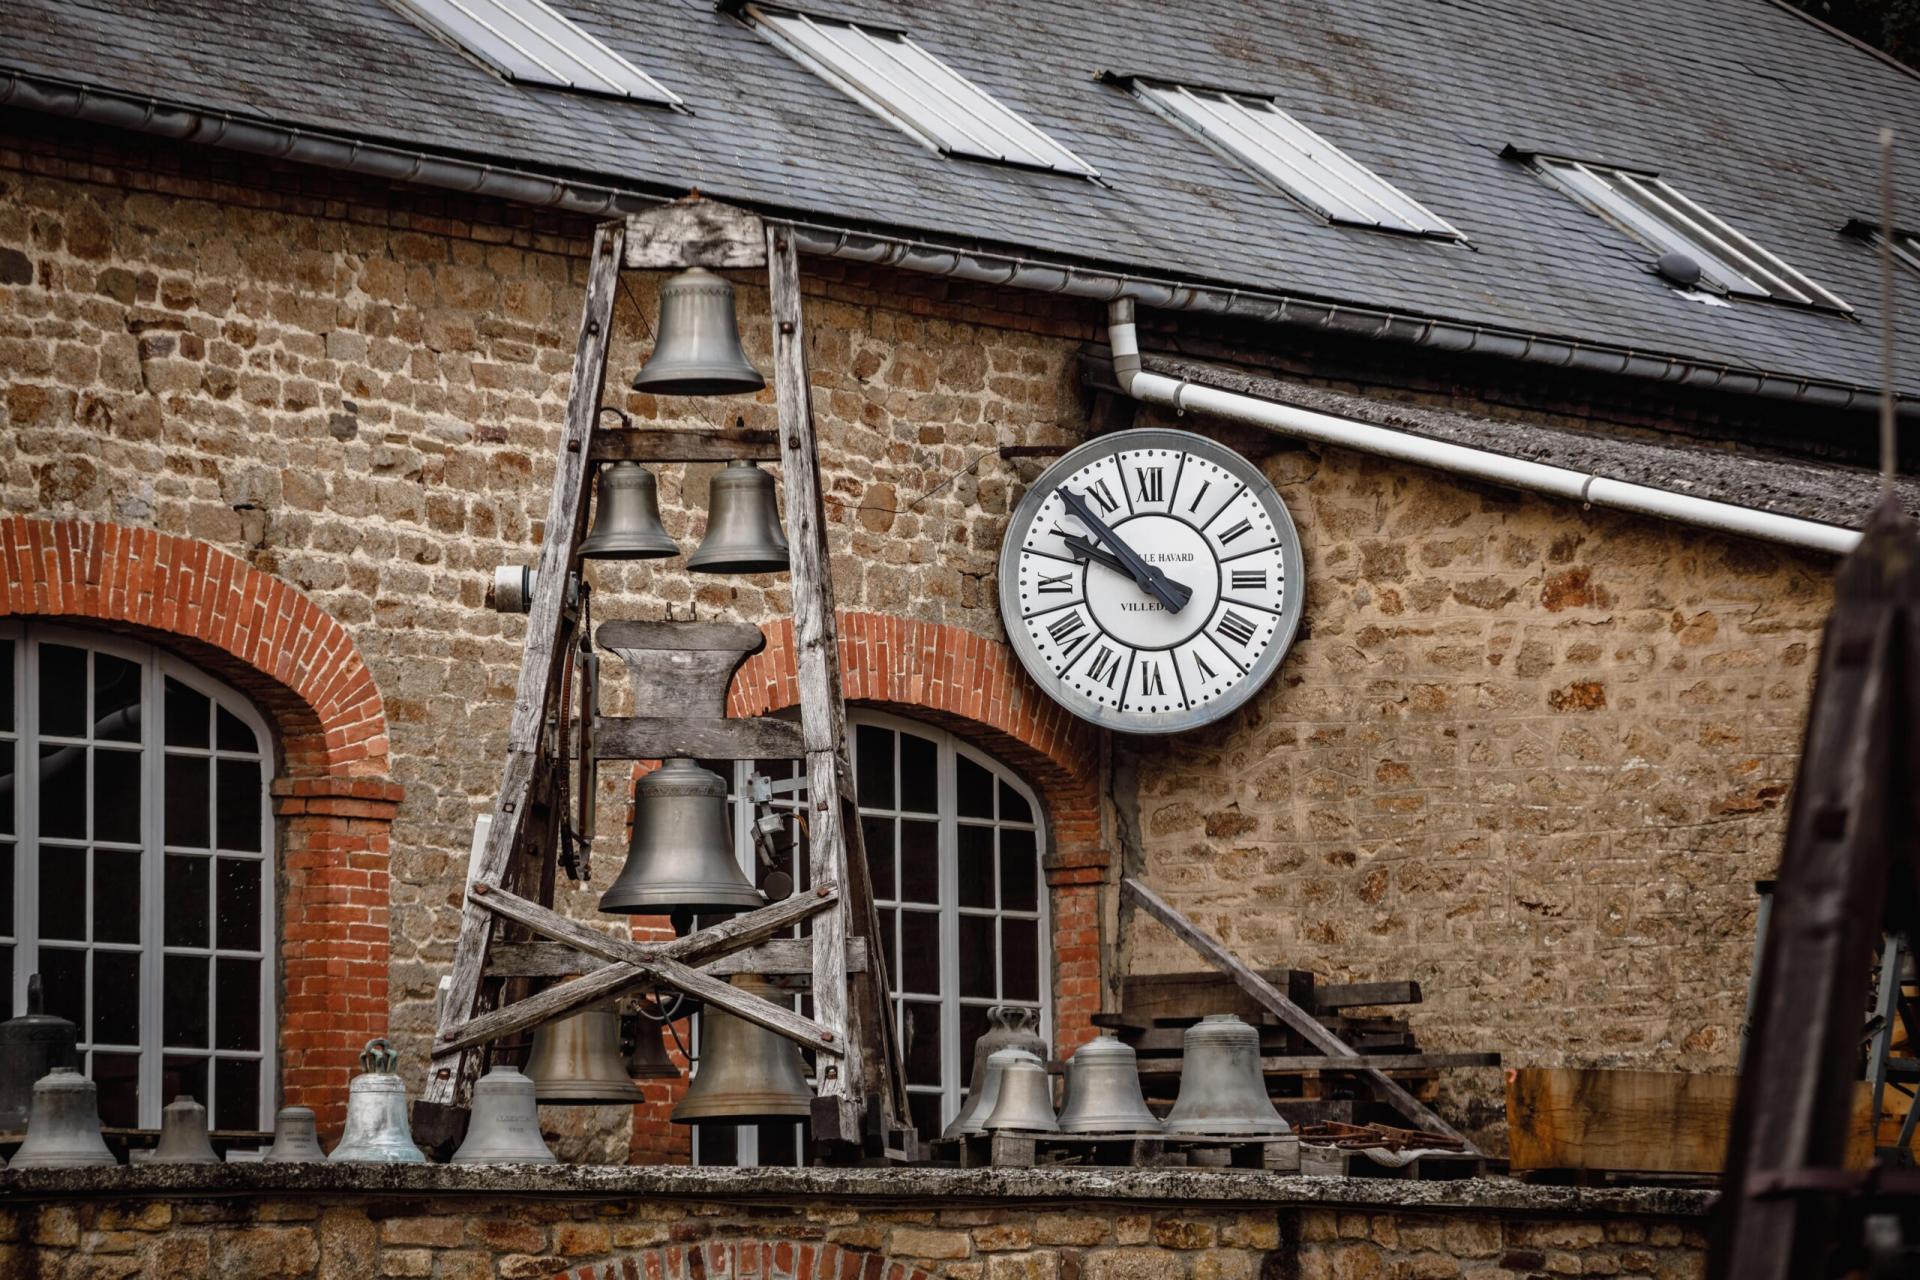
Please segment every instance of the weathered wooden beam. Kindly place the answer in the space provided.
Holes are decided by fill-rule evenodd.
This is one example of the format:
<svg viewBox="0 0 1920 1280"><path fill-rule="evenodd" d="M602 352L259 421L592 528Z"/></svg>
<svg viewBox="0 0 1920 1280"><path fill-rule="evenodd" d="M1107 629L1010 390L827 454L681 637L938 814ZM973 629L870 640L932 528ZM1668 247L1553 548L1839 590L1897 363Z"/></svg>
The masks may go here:
<svg viewBox="0 0 1920 1280"><path fill-rule="evenodd" d="M1263 1072L1276 1074L1295 1073L1390 1071L1432 1071L1444 1069L1501 1066L1501 1055L1496 1052L1437 1052L1401 1054L1367 1054L1349 1058L1323 1054L1267 1056L1260 1058ZM1183 1064L1176 1058L1142 1058L1137 1067L1142 1076L1178 1076Z"/></svg>
<svg viewBox="0 0 1920 1280"><path fill-rule="evenodd" d="M523 837L541 742L556 693L561 664L568 659L561 644L566 586L587 513L588 452L601 407L618 271L625 255L626 227L621 221L600 224L594 237L581 325L578 333L562 443L552 483L520 671L508 730L507 753L492 824L474 870L476 883L500 884ZM442 1019L442 1031L472 1016L476 1008L492 929L491 916L470 899L464 907ZM445 1064L430 1072L421 1099L440 1106L456 1103L473 1064Z"/></svg>
<svg viewBox="0 0 1920 1280"><path fill-rule="evenodd" d="M762 219L747 210L716 201L693 198L628 216L626 262L628 268L649 270L680 269L696 266L718 269L760 267L768 262Z"/></svg>
<svg viewBox="0 0 1920 1280"><path fill-rule="evenodd" d="M801 728L791 722L770 717L749 717L726 719L683 717L601 717L596 717L594 731L596 750L601 760L644 760L677 757L736 760L796 758L803 754Z"/></svg>
<svg viewBox="0 0 1920 1280"><path fill-rule="evenodd" d="M1122 896L1147 912L1211 964L1234 979L1235 983L1309 1042L1332 1056L1357 1059L1361 1055L1176 909L1132 877L1122 877ZM1461 1141L1469 1151L1478 1152L1474 1145L1398 1084L1377 1069L1362 1068L1369 1081L1406 1118L1420 1128Z"/></svg>
<svg viewBox="0 0 1920 1280"><path fill-rule="evenodd" d="M634 461L651 464L701 462L722 463L738 459L758 462L777 461L780 455L777 434L769 429L743 428L696 430L656 428L620 428L598 431L590 455L593 462Z"/></svg>
<svg viewBox="0 0 1920 1280"><path fill-rule="evenodd" d="M747 658L765 648L765 636L758 627L742 623L617 621L601 624L594 637L597 645L618 655L628 667L633 703L630 716L725 719L728 692L734 675Z"/></svg>
<svg viewBox="0 0 1920 1280"><path fill-rule="evenodd" d="M563 978L574 977L599 967L596 962L584 958L583 952L562 942L496 943L486 972L492 976ZM788 978L812 975L811 941L803 938L775 938L734 954L715 958L700 965L702 972L721 977L747 973ZM849 972L864 972L867 965L866 939L856 938L848 958Z"/></svg>
<svg viewBox="0 0 1920 1280"><path fill-rule="evenodd" d="M1418 981L1406 980L1328 984L1315 987L1311 1008L1316 1012L1328 1012L1345 1008L1416 1004L1421 1003L1423 998Z"/></svg>

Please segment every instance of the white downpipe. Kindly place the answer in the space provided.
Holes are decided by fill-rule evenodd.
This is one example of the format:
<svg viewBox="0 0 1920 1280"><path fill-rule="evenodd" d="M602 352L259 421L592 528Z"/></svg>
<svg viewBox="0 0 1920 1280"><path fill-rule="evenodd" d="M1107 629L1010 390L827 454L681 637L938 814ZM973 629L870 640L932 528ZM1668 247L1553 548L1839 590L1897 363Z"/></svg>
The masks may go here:
<svg viewBox="0 0 1920 1280"><path fill-rule="evenodd" d="M1861 537L1855 530L1613 479L1581 471L1529 461L1142 371L1131 299L1119 299L1109 306L1109 337L1117 380L1123 391L1138 400L1227 419L1290 436L1429 467L1589 505L1627 511L1754 538L1841 555L1851 552Z"/></svg>

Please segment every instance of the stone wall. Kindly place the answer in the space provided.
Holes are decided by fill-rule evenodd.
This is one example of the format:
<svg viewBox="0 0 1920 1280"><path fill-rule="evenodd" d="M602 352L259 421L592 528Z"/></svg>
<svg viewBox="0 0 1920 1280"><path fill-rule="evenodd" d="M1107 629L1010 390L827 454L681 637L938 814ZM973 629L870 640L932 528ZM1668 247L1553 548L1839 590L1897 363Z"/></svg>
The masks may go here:
<svg viewBox="0 0 1920 1280"><path fill-rule="evenodd" d="M1456 1184L1444 1195L1406 1183L1365 1183L1346 1205L1328 1185L1342 1180L1201 1175L1184 1197L1174 1187L1025 1172L1002 1177L1001 1198L985 1200L963 1175L920 1173L919 1199L879 1191L882 1173L825 1175L837 1185L812 1192L756 1187L744 1172L728 1194L715 1185L693 1194L605 1187L556 1195L538 1171L448 1170L436 1190L270 1191L239 1199L187 1192L52 1200L0 1190L0 1273L49 1280L111 1280L138 1275L219 1275L225 1280L372 1280L376 1277L527 1280L1030 1280L1369 1280L1390 1276L1472 1280L1585 1274L1636 1280L1685 1280L1704 1274L1699 1194L1492 1192L1493 1184ZM472 1186L464 1195L449 1190L462 1177Z"/></svg>

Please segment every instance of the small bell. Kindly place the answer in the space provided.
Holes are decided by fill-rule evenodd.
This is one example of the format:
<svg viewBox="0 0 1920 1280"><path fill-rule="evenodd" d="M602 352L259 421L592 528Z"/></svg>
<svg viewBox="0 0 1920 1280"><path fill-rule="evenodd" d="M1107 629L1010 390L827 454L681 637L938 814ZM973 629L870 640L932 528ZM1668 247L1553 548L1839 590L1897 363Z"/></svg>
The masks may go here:
<svg viewBox="0 0 1920 1280"><path fill-rule="evenodd" d="M689 759L669 759L635 784L632 831L626 864L600 901L599 910L615 914L664 914L679 909L694 913L727 913L764 906L764 897L749 883L736 858L726 815L726 782L717 774L703 768Z"/></svg>
<svg viewBox="0 0 1920 1280"><path fill-rule="evenodd" d="M998 1096L999 1069L990 1068L991 1055L1001 1048L1019 1047L1044 1060L1048 1048L1038 1033L1038 1010L1016 1006L994 1006L987 1011L989 1029L975 1041L968 1090L957 1115L941 1134L943 1138L984 1133L984 1119L991 1113Z"/></svg>
<svg viewBox="0 0 1920 1280"><path fill-rule="evenodd" d="M274 1141L263 1157L266 1162L281 1163L301 1163L326 1160L326 1155L318 1140L315 1114L312 1109L302 1106L282 1107L276 1115Z"/></svg>
<svg viewBox="0 0 1920 1280"><path fill-rule="evenodd" d="M1000 1076L997 1099L984 1124L986 1131L1057 1132L1059 1127L1052 1103L1050 1079L1043 1061L1035 1055L1018 1048L996 1050L989 1063L1000 1063Z"/></svg>
<svg viewBox="0 0 1920 1280"><path fill-rule="evenodd" d="M645 1091L627 1075L620 1051L619 1018L614 1009L602 1005L538 1026L524 1072L534 1085L538 1103L561 1105L631 1105L646 1101Z"/></svg>
<svg viewBox="0 0 1920 1280"><path fill-rule="evenodd" d="M636 461L616 461L602 468L597 479L598 494L593 531L580 545L578 553L582 559L640 560L676 556L680 549L664 529L659 512L656 480L652 473Z"/></svg>
<svg viewBox="0 0 1920 1280"><path fill-rule="evenodd" d="M1145 1103L1140 1082L1135 1051L1108 1033L1082 1045L1069 1059L1067 1074L1067 1100L1059 1118L1060 1129L1068 1133L1158 1133L1163 1127Z"/></svg>
<svg viewBox="0 0 1920 1280"><path fill-rule="evenodd" d="M1167 1132L1185 1134L1260 1135L1288 1133L1290 1128L1269 1099L1261 1066L1259 1032L1233 1014L1213 1014L1187 1029L1184 1037L1181 1077L1177 1099L1166 1119Z"/></svg>
<svg viewBox="0 0 1920 1280"><path fill-rule="evenodd" d="M97 1091L93 1080L72 1070L58 1066L34 1084L26 1138L12 1160L12 1168L39 1168L113 1166L118 1163L102 1138L97 1107Z"/></svg>
<svg viewBox="0 0 1920 1280"><path fill-rule="evenodd" d="M709 488L707 529L700 546L687 560L688 569L696 572L738 574L777 573L790 569L790 554L779 513L774 477L749 461L735 460L713 476Z"/></svg>
<svg viewBox="0 0 1920 1280"><path fill-rule="evenodd" d="M633 1078L676 1079L680 1074L679 1069L669 1057L663 1035L664 1024L641 1015L637 1023L632 1052L628 1056L626 1066L627 1074Z"/></svg>
<svg viewBox="0 0 1920 1280"><path fill-rule="evenodd" d="M632 384L633 390L669 396L708 396L752 393L765 387L765 380L744 356L737 325L734 287L728 280L700 266L680 272L661 285L658 337L653 351Z"/></svg>
<svg viewBox="0 0 1920 1280"><path fill-rule="evenodd" d="M153 1157L155 1163L221 1163L210 1141L206 1108L191 1097L182 1095L163 1108L160 1135Z"/></svg>
<svg viewBox="0 0 1920 1280"><path fill-rule="evenodd" d="M812 1092L805 1080L803 1059L797 1046L776 1033L737 1017L716 1005L709 1005L704 1011L699 1060L688 1091L670 1115L675 1123L715 1122L737 1124L807 1117L811 1112ZM777 994L773 985L757 975L735 974L730 980L738 990L766 998Z"/></svg>
<svg viewBox="0 0 1920 1280"><path fill-rule="evenodd" d="M426 1163L426 1157L410 1137L405 1084L395 1072L398 1055L383 1037L370 1040L360 1056L362 1073L350 1082L346 1121L342 1138L328 1160L335 1162Z"/></svg>
<svg viewBox="0 0 1920 1280"><path fill-rule="evenodd" d="M510 1065L496 1065L474 1085L472 1114L466 1138L451 1158L451 1163L556 1163L556 1158L547 1146L540 1131L534 1083Z"/></svg>
<svg viewBox="0 0 1920 1280"><path fill-rule="evenodd" d="M26 1013L0 1024L0 1132L20 1132L27 1127L35 1083L56 1068L78 1070L77 1026L69 1020L44 1013L41 978L37 972L28 978Z"/></svg>

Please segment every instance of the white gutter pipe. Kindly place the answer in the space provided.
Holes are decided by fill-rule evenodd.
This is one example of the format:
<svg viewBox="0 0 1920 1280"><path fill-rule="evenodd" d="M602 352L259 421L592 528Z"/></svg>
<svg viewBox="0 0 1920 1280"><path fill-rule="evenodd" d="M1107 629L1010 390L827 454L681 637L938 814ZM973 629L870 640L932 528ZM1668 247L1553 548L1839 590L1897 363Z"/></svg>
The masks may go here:
<svg viewBox="0 0 1920 1280"><path fill-rule="evenodd" d="M1508 456L1143 371L1139 352L1133 300L1124 298L1109 303L1109 338L1116 378L1122 390L1138 401L1211 415L1293 437L1429 467L1588 505L1627 511L1763 540L1842 555L1851 551L1861 539L1858 531Z"/></svg>

